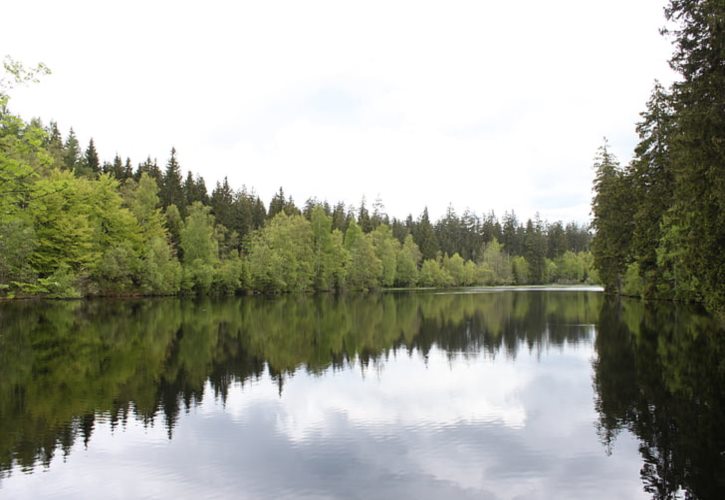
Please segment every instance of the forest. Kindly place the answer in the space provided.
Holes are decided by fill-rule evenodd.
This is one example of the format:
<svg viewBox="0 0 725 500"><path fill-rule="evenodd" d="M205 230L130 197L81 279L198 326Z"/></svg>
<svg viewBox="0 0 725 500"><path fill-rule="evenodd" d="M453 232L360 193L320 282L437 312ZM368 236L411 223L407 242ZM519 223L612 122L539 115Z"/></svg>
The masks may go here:
<svg viewBox="0 0 725 500"><path fill-rule="evenodd" d="M358 290L398 287L448 287L455 286L597 282L588 228L575 223L547 222L537 216L524 222L508 211L500 221L493 212L480 216L467 209L460 217L451 206L445 216L433 223L426 208L417 218L390 218L379 199L368 209L364 198L357 208L310 199L300 206L280 188L267 206L253 190L231 188L226 178L209 191L203 177L182 172L174 147L163 169L151 157L136 165L118 155L110 162L101 161L92 138L83 149L72 127L64 138L56 122L45 125L38 119L27 121L9 111L9 91L18 84L35 81L49 70L42 65L29 69L10 59L5 60L6 77L0 88L0 298L27 297L72 298L82 296L269 293Z"/></svg>
<svg viewBox="0 0 725 500"><path fill-rule="evenodd" d="M671 0L664 12L669 25L663 32L673 40L674 52L669 62L679 78L668 88L656 82L636 129L639 139L631 162L622 167L605 143L599 150L594 164L596 175L592 214L594 263L607 291L651 299L679 300L703 302L713 311L725 309L725 122L725 9L721 1Z"/></svg>

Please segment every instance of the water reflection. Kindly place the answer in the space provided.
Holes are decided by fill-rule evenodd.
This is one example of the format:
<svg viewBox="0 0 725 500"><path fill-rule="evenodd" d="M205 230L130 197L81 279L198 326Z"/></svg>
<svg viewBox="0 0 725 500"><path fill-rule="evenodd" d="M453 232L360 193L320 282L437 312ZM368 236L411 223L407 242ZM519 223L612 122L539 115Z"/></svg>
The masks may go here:
<svg viewBox="0 0 725 500"><path fill-rule="evenodd" d="M722 416L722 368L706 368L699 387L689 380L709 362L722 359L705 333L713 321L689 313L685 320L693 340L668 347L674 332L658 341L658 313L604 303L601 294L586 292L501 292L480 294L391 294L338 297L289 296L272 299L109 301L0 304L0 477L7 493L78 497L79 478L94 477L97 489L113 484L126 489L118 496L293 497L460 498L568 497L633 498L644 494L638 473L644 457L643 478L650 494L687 489L705 497L708 491L692 482L693 473L703 480L723 466L714 454L721 444L708 412ZM674 398L700 404L684 416L710 425L696 432L713 438L710 469L686 470L701 442L677 428L664 438L651 424L668 426ZM656 385L666 371L646 365L647 356L668 360L668 386ZM596 410L592 406L591 377L594 331L598 322L595 366ZM669 318L670 332L679 331L682 315ZM692 447L673 452L679 435ZM129 490L128 478L153 489ZM44 478L16 472L48 469ZM706 351L709 357L691 365L685 364ZM641 459L633 434L643 441ZM88 487L87 496L105 491ZM718 382L702 392L708 379Z"/></svg>
<svg viewBox="0 0 725 500"><path fill-rule="evenodd" d="M599 413L599 434L607 450L613 451L618 433L627 428L640 439L640 451L643 461L640 473L644 488L654 498L721 498L725 489L725 330L717 320L687 307L657 304L645 305L637 301L607 301L602 309L596 347L598 358L594 365L594 381L597 393L596 406Z"/></svg>

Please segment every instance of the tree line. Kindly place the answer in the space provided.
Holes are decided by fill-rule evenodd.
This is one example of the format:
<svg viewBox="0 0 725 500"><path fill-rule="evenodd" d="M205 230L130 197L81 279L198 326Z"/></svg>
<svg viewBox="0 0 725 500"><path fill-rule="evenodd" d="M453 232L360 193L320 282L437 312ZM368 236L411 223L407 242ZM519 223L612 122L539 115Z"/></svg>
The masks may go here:
<svg viewBox="0 0 725 500"><path fill-rule="evenodd" d="M675 49L669 65L679 73L679 79L668 88L656 82L636 130L639 138L632 162L622 167L605 143L599 150L594 165L596 173L592 223L595 233L592 243L592 251L602 282L609 291L653 299L672 299L704 302L713 309L722 310L725 306L725 114L725 9L721 1L671 0L665 11L666 20L673 26L663 31L672 37Z"/></svg>
<svg viewBox="0 0 725 500"><path fill-rule="evenodd" d="M201 293L282 292L374 289L384 287L445 287L449 286L596 282L588 228L575 223L548 223L537 216L522 223L512 211L499 220L493 212L480 216L467 209L460 217L452 207L437 222L432 222L426 208L417 218L391 219L378 199L369 210L364 199L357 208L310 199L300 206L280 188L267 207L253 189L232 189L226 178L209 191L203 178L188 171L184 177L174 148L163 169L151 157L135 166L117 154L111 162L101 162L92 138L83 150L72 127L64 139L55 121L46 126L38 118L27 122L8 109L8 91L14 82L34 79L36 73L6 62L6 72L15 78L0 88L0 295L7 297L27 296L74 297L93 295Z"/></svg>

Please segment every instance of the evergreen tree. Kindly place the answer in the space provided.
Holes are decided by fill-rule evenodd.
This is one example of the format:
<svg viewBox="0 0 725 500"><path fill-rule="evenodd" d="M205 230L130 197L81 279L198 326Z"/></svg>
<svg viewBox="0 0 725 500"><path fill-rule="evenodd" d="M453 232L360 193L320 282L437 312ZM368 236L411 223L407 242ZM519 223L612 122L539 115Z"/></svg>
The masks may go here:
<svg viewBox="0 0 725 500"><path fill-rule="evenodd" d="M388 216L385 212L385 207L383 202L381 198L377 197L373 204L373 211L372 215L370 219L372 229L376 228L382 224L390 225L390 221Z"/></svg>
<svg viewBox="0 0 725 500"><path fill-rule="evenodd" d="M118 180L124 180L125 176L125 169L121 157L117 154L116 154L112 163L110 164L104 162L103 173L109 174Z"/></svg>
<svg viewBox="0 0 725 500"><path fill-rule="evenodd" d="M221 183L217 182L215 189L211 192L210 205L217 222L228 228L236 229L234 213L234 194L228 183L226 176Z"/></svg>
<svg viewBox="0 0 725 500"><path fill-rule="evenodd" d="M131 159L127 157L124 165L123 174L123 179L125 180L132 179L133 177L133 169Z"/></svg>
<svg viewBox="0 0 725 500"><path fill-rule="evenodd" d="M664 270L657 259L657 252L662 236L661 230L665 214L672 204L674 181L674 177L671 164L669 143L672 137L673 115L669 97L662 86L656 82L645 112L641 113L643 121L638 124L637 129L640 140L635 150L635 158L630 168L637 205L634 216L634 227L632 241L632 252L645 286L644 293L646 297L654 297L664 292L663 288L668 287L663 274Z"/></svg>
<svg viewBox="0 0 725 500"><path fill-rule="evenodd" d="M82 161L80 162L80 166L76 171L77 175L82 175L91 178L96 178L101 172L100 161L93 139L91 138L87 147L84 153Z"/></svg>
<svg viewBox="0 0 725 500"><path fill-rule="evenodd" d="M366 202L365 197L363 197L359 208L357 218L357 222L360 227L364 233L368 233L373 230L373 226L368 209L366 207Z"/></svg>
<svg viewBox="0 0 725 500"><path fill-rule="evenodd" d="M281 186L278 191L271 199L267 213L267 218L270 219L274 218L277 214L284 211L286 204L286 200L283 189Z"/></svg>
<svg viewBox="0 0 725 500"><path fill-rule="evenodd" d="M134 175L134 179L138 181L143 173L146 173L155 180L160 189L163 185L164 177L160 169L157 164L156 160L152 160L149 156L145 161L139 165L135 174Z"/></svg>
<svg viewBox="0 0 725 500"><path fill-rule="evenodd" d="M184 227L184 221L176 205L173 204L166 207L165 212L166 223L169 233L169 238L175 253L180 259L183 259L183 249L180 243L181 241L181 233Z"/></svg>
<svg viewBox="0 0 725 500"><path fill-rule="evenodd" d="M197 201L203 204L209 204L209 197L205 182L201 176L197 175L194 177L190 171L188 171L183 186L184 197L188 206Z"/></svg>
<svg viewBox="0 0 725 500"><path fill-rule="evenodd" d="M567 241L566 234L563 223L561 221L557 221L552 224L548 225L546 229L546 235L547 257L550 259L555 259L564 254L567 249Z"/></svg>
<svg viewBox="0 0 725 500"><path fill-rule="evenodd" d="M543 224L537 213L535 221L528 220L526 226L524 244L525 251L524 255L529 265L529 282L535 284L541 284L546 282L546 240L543 231Z"/></svg>
<svg viewBox="0 0 725 500"><path fill-rule="evenodd" d="M460 220L461 242L460 246L456 251L465 259L475 261L479 259L479 252L483 244L486 240L483 237L481 222L480 218L473 212L469 209L466 209L463 214Z"/></svg>
<svg viewBox="0 0 725 500"><path fill-rule="evenodd" d="M413 234L415 241L422 253L424 259L434 259L439 250L439 246L434 229L430 221L427 208L426 206L414 227Z"/></svg>
<svg viewBox="0 0 725 500"><path fill-rule="evenodd" d="M164 207L168 206L172 204L176 205L181 215L185 217L186 211L186 202L182 186L182 180L181 169L176 157L176 150L172 146L171 155L164 172L161 187L161 202Z"/></svg>
<svg viewBox="0 0 725 500"><path fill-rule="evenodd" d="M46 135L47 139L46 143L46 147L53 159L53 164L59 168L64 168L65 164L64 155L64 146L61 134L56 121L51 121L46 131Z"/></svg>
<svg viewBox="0 0 725 500"><path fill-rule="evenodd" d="M435 227L436 238L438 243L439 250L447 254L451 255L461 248L463 242L461 236L461 224L452 205L449 204L445 217L439 220Z"/></svg>
<svg viewBox="0 0 725 500"><path fill-rule="evenodd" d="M715 308L725 308L725 254L722 250L725 240L725 148L722 141L725 136L725 58L725 9L722 0L671 0L665 11L666 18L678 26L667 33L673 37L675 50L669 65L682 76L673 86L676 135L671 144L671 155L676 182L672 214L666 224L664 237L675 243L671 247L677 255L664 256L694 278L706 302Z"/></svg>
<svg viewBox="0 0 725 500"><path fill-rule="evenodd" d="M504 246L504 250L510 255L521 255L523 250L523 243L520 237L521 233L520 226L514 211L504 213L502 229L502 237L501 242Z"/></svg>
<svg viewBox="0 0 725 500"><path fill-rule="evenodd" d="M347 218L346 213L345 206L343 202L338 202L335 206L332 212L332 227L343 232L344 233L347 229Z"/></svg>
<svg viewBox="0 0 725 500"><path fill-rule="evenodd" d="M64 158L64 168L72 172L76 172L81 160L81 154L80 145L73 129L71 128L65 142L63 160Z"/></svg>
<svg viewBox="0 0 725 500"><path fill-rule="evenodd" d="M599 149L594 163L595 173L594 189L595 193L592 208L593 219L592 223L595 233L592 243L592 252L604 286L608 291L617 293L621 291L623 274L627 265L630 252L630 244L633 228L633 201L630 180L620 168L616 158L609 152L606 140Z"/></svg>
<svg viewBox="0 0 725 500"><path fill-rule="evenodd" d="M394 217L391 222L391 228L393 235L401 244L404 243L405 239L410 233L409 229L404 222Z"/></svg>

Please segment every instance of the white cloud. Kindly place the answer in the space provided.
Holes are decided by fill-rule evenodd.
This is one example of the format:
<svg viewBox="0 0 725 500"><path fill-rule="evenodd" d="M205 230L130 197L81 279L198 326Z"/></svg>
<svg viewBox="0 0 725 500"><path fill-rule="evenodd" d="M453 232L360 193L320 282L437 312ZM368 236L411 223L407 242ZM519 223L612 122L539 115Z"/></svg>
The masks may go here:
<svg viewBox="0 0 725 500"><path fill-rule="evenodd" d="M234 2L126 2L101 5L95 2L14 2L6 7L0 44L5 52L28 63L43 60L55 73L38 86L17 91L12 106L21 114L57 120L64 129L72 125L83 141L93 136L103 157L110 159L117 152L138 162L149 154L164 163L173 144L184 167L204 174L210 186L226 174L236 187L244 183L268 199L281 184L299 203L311 195L357 205L364 194L370 201L380 194L392 215L418 214L426 204L439 216L451 201L460 212L467 206L477 211L513 208L526 217L539 209L544 217L588 219L592 156L604 135L611 137L615 153L626 160L635 141L634 126L655 78L671 79L666 63L671 47L656 31L663 24L662 3L617 1L598 4L571 1L527 2Z"/></svg>
<svg viewBox="0 0 725 500"><path fill-rule="evenodd" d="M323 377L307 376L292 376L286 382L282 398L268 387L260 386L248 392L231 392L225 410L236 419L243 422L249 410L265 402L276 406L277 430L293 442L303 442L313 436L337 431L331 423L338 415L354 427L367 428L373 432L395 427L425 428L433 430L463 422L479 424L498 424L514 429L524 427L527 413L517 395L530 381L532 372L518 369L511 363L494 363L482 356L466 361L459 359L451 361L445 352L434 348L428 355L424 364L419 354L410 359L406 353L399 353L394 361L386 362L378 374L372 369L363 376L359 370L347 370L335 373L328 371ZM481 384L494 379L500 380L495 384ZM208 411L213 411L212 403Z"/></svg>

